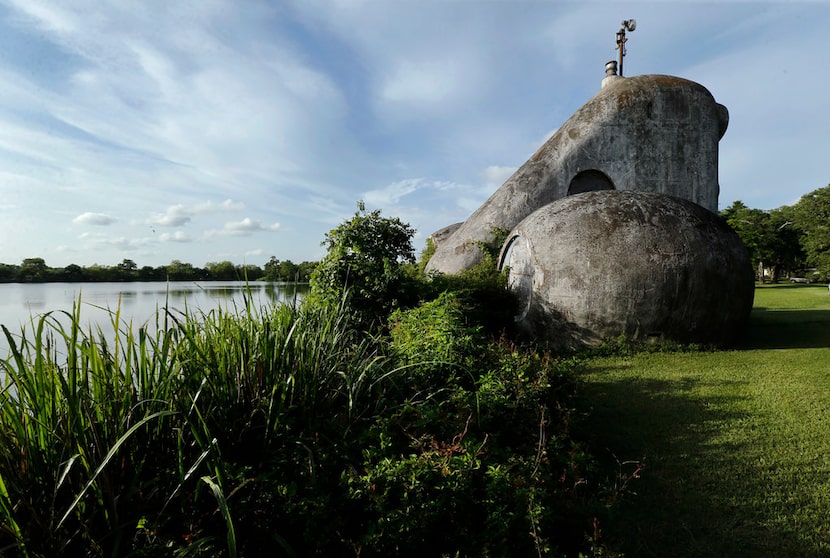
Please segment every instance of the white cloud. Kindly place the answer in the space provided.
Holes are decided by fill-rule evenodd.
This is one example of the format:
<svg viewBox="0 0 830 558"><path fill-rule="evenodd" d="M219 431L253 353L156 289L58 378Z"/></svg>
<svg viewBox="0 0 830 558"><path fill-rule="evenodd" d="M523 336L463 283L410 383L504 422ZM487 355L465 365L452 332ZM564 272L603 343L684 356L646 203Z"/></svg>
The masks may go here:
<svg viewBox="0 0 830 558"><path fill-rule="evenodd" d="M246 217L240 221L232 222L226 222L223 228L218 230L210 230L206 232L206 237L219 236L248 236L257 232L274 232L280 229L280 223L274 223L270 225L264 225L259 221Z"/></svg>
<svg viewBox="0 0 830 558"><path fill-rule="evenodd" d="M146 224L151 225L170 227L176 227L184 225L191 221L190 211L180 204L178 205L170 206L162 213L158 213L153 215L147 219Z"/></svg>
<svg viewBox="0 0 830 558"><path fill-rule="evenodd" d="M182 231L175 231L172 233L164 233L158 236L161 242L166 242L186 243L194 241L191 237Z"/></svg>
<svg viewBox="0 0 830 558"><path fill-rule="evenodd" d="M461 63L444 58L426 60L416 64L407 61L401 62L384 81L380 89L380 95L383 100L390 102L422 107L435 106L440 103L444 106L453 102L462 91L463 68Z"/></svg>
<svg viewBox="0 0 830 558"><path fill-rule="evenodd" d="M86 212L77 216L72 220L74 224L104 226L109 225L114 223L118 220L106 214L100 213Z"/></svg>
<svg viewBox="0 0 830 558"><path fill-rule="evenodd" d="M222 202L218 203L209 200L205 202L201 202L188 206L181 204L170 206L161 213L157 213L148 218L144 223L151 226L156 226L175 227L182 226L190 222L194 216L221 213L232 213L242 211L245 207L244 203L227 199Z"/></svg>

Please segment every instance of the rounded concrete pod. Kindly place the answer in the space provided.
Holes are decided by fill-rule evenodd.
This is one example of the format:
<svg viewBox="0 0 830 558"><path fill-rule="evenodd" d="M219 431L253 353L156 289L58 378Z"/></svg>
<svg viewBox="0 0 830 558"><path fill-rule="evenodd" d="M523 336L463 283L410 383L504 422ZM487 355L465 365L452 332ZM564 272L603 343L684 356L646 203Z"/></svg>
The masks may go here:
<svg viewBox="0 0 830 558"><path fill-rule="evenodd" d="M535 211L514 228L502 250L501 267L508 267L508 283L521 299L520 312L516 319L520 326L536 338L560 347L595 345L606 339L625 335L633 339L660 339L730 345L744 332L754 297L754 276L749 257L740 239L719 216L690 201L658 193L612 190L587 192L558 200Z"/></svg>

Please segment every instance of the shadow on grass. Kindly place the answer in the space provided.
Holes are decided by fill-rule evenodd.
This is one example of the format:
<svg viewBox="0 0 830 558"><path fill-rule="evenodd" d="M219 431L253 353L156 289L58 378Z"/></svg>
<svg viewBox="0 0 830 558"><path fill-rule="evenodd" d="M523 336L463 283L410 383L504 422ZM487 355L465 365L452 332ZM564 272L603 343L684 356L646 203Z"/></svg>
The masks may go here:
<svg viewBox="0 0 830 558"><path fill-rule="evenodd" d="M761 307L757 307L752 310L750 322L744 341L739 345L738 349L782 349L805 348L819 348L830 347L830 310L771 310Z"/></svg>
<svg viewBox="0 0 830 558"><path fill-rule="evenodd" d="M693 379L674 381L634 378L605 380L606 371L595 368L590 372L591 380L585 384L586 408L593 409L579 428L582 435L591 440L594 454L605 461L603 470L613 471L615 475L605 481L612 487L620 487L633 468L620 462L643 460L645 467L639 478L631 481L601 521L602 541L612 550L628 557L671 557L676 558L750 556L756 557L811 556L810 551L794 535L763 526L770 523L750 502L746 495L758 496L757 476L750 471L739 471L735 456L743 450L740 446L718 443L716 436L725 423L747 419L740 413L723 410L740 406L739 398L713 397L704 400L690 392L706 386Z"/></svg>

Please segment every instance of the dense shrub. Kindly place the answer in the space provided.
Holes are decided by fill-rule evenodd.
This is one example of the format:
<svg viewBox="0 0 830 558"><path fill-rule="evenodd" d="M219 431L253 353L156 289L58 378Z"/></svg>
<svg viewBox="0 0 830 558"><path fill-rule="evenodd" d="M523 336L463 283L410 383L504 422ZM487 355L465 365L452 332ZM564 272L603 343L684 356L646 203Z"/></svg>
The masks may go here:
<svg viewBox="0 0 830 558"><path fill-rule="evenodd" d="M447 383L450 379L469 372L483 352L486 341L480 326L468 325L458 295L450 292L444 292L435 299L410 310L397 310L390 316L389 327L392 349L403 365L409 365L408 378L413 388L422 389L439 384Z"/></svg>
<svg viewBox="0 0 830 558"><path fill-rule="evenodd" d="M393 309L406 303L415 291L410 282L410 275L406 272L404 264L413 264L415 260L411 242L414 231L410 226L396 218L384 218L379 210L368 212L361 201L354 216L326 234L326 239L323 243L327 249L327 253L312 274L310 300L314 303L337 305L344 301L346 305L364 326L370 326L383 321Z"/></svg>

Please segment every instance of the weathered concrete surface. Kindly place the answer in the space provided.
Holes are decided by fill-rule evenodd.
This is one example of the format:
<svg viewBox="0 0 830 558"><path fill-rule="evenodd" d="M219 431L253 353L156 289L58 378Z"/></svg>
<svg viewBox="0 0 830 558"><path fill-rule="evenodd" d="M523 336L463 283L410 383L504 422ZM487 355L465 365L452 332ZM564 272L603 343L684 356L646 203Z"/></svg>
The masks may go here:
<svg viewBox="0 0 830 558"><path fill-rule="evenodd" d="M549 341L554 346L585 346L624 334L635 339L660 338L683 342L703 342L729 346L744 332L754 297L754 278L750 260L740 239L720 217L692 202L663 194L634 191L596 191L571 196L546 205L522 221L510 234L501 255L502 266L509 266L508 282L523 302L517 323L537 339Z"/></svg>
<svg viewBox="0 0 830 558"><path fill-rule="evenodd" d="M644 75L613 80L582 107L460 227L440 244L427 266L427 270L453 274L469 268L482 260L478 242L491 240L493 228L511 229L532 212L549 203L567 196L572 183L576 191L599 188L658 192L688 199L712 211L717 211L718 191L718 142L728 126L728 113L702 85L681 78L661 75Z"/></svg>
<svg viewBox="0 0 830 558"><path fill-rule="evenodd" d="M449 238L463 223L454 223L456 224L449 225L432 233L428 238L433 244L437 248Z"/></svg>

